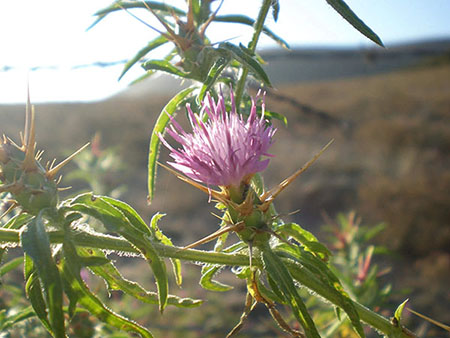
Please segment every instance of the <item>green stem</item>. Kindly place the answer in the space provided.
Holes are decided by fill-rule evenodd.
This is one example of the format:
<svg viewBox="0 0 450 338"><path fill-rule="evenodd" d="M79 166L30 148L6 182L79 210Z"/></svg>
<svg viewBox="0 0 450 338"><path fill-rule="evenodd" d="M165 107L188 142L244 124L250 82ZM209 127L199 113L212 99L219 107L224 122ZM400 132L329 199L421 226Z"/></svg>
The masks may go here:
<svg viewBox="0 0 450 338"><path fill-rule="evenodd" d="M180 259L190 261L216 264L232 266L249 266L249 261L248 256L241 254L230 254L187 249L155 243L154 246L159 255L163 257ZM129 242L121 238L107 235L91 234L81 232L77 232L70 236L74 239L74 244L78 246L134 253L139 253ZM287 259L284 262L294 278L310 290L338 306L342 306L340 299L324 284L305 268ZM354 302L355 307L362 321L363 321L392 338L408 338L415 336L405 329L395 326L387 319L358 303ZM15 245L20 243L20 231L16 230L0 228L0 244L9 244ZM51 231L49 235L51 243L62 243L64 239L64 233L61 231ZM255 256L252 264L262 268L262 263L260 259Z"/></svg>
<svg viewBox="0 0 450 338"><path fill-rule="evenodd" d="M261 33L263 29L265 20L269 11L272 1L273 0L264 0L256 21L254 25L254 31L252 39L249 44L248 48L251 52L255 52L258 41ZM239 80L236 88L235 97L236 107L239 108L242 98L245 87L246 80L248 75L248 68L243 66L241 76Z"/></svg>

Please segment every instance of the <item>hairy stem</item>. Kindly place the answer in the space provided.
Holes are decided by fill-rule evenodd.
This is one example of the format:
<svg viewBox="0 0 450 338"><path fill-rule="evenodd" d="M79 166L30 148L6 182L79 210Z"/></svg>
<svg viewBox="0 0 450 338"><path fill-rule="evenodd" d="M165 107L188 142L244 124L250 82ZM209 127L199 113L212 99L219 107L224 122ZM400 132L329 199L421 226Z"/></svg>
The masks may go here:
<svg viewBox="0 0 450 338"><path fill-rule="evenodd" d="M239 254L231 254L187 249L155 243L154 246L159 255L163 257L180 259L188 261L208 263L233 266L249 266L249 259L247 255ZM82 232L73 232L71 235L75 245L115 251L139 253L129 242L122 238L108 235L91 234ZM341 307L340 301L333 292L310 272L301 266L289 260L285 259L284 261L291 274L296 280L315 293L319 295L335 305ZM406 330L393 325L389 320L358 303L354 302L355 307L362 321L363 321L390 337L397 338L403 338L414 337L414 335ZM0 244L6 244L15 245L20 243L20 230L0 229ZM49 236L51 243L62 243L64 239L64 233L61 231L50 231ZM255 266L262 267L262 262L256 255L251 263Z"/></svg>
<svg viewBox="0 0 450 338"><path fill-rule="evenodd" d="M264 0L256 21L254 25L254 31L252 39L249 44L248 48L251 52L255 52L257 44L263 28L265 20L269 11L272 1L273 0ZM248 67L243 67L241 75L236 88L235 97L236 107L239 108L242 98L245 87L246 80L248 75Z"/></svg>

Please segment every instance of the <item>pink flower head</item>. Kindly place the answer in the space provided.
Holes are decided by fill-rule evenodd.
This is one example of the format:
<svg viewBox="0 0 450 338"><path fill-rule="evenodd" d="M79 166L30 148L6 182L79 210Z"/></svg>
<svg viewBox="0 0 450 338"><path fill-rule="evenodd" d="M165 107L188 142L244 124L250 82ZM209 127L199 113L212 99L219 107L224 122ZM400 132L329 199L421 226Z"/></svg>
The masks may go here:
<svg viewBox="0 0 450 338"><path fill-rule="evenodd" d="M180 125L171 117L171 125L166 132L183 147L175 150L160 134L159 136L164 145L171 151L170 156L175 160L170 165L180 172L192 179L207 185L224 186L239 186L241 182L256 173L264 170L268 165L269 159L261 160L261 156L273 156L267 153L272 143L272 138L276 130L271 125L267 124L264 115L265 104L263 99L261 118L256 115L256 100L252 98L252 108L246 121L242 115L237 113L233 94L231 91L231 103L232 107L230 112L226 112L225 100L221 92L217 104L209 94L202 104L201 114L194 114L189 105L186 106L192 128L192 133L186 133ZM206 122L202 122L205 112L209 118Z"/></svg>

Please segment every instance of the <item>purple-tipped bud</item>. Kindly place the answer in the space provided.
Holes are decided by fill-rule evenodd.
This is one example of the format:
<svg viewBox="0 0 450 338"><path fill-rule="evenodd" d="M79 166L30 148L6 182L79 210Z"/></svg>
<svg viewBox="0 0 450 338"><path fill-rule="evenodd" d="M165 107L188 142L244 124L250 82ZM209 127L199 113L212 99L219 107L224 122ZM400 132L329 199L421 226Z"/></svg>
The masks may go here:
<svg viewBox="0 0 450 338"><path fill-rule="evenodd" d="M175 149L160 135L160 139L169 150L174 162L168 162L172 167L192 179L207 185L224 186L238 186L254 174L263 171L268 165L269 159L262 160L261 156L272 156L267 153L272 143L272 138L276 130L264 120L264 101L262 105L262 113L260 118L256 112L256 103L253 99L250 114L246 120L236 110L233 93L231 93L231 111L227 113L224 96L220 94L217 104L208 93L207 98L203 103L200 114L194 114L188 104L187 109L193 133L186 133L180 125L171 117L172 125L167 129L167 133L180 144L181 148ZM209 118L206 122L201 122L205 112Z"/></svg>

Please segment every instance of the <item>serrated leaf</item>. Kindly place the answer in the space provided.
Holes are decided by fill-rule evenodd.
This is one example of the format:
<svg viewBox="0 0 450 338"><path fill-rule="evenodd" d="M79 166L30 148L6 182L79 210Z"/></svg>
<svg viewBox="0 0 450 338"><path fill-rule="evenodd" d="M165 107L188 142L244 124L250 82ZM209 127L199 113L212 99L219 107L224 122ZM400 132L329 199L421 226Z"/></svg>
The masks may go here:
<svg viewBox="0 0 450 338"><path fill-rule="evenodd" d="M150 224L155 236L157 240L161 242L162 244L170 246L174 246L170 238L163 234L158 225L159 220L166 214L156 213L152 218ZM172 265L177 286L182 286L182 277L181 262L179 259L175 259L171 258L170 260Z"/></svg>
<svg viewBox="0 0 450 338"><path fill-rule="evenodd" d="M109 263L99 266L92 266L88 269L98 276L104 279L107 284L109 290L119 290L126 293L135 298L143 302L151 304L158 304L158 297L157 293L152 292L145 290L142 286L135 282L130 281L124 278L111 261L107 262ZM196 307L202 304L202 300L187 298L181 298L173 295L169 295L167 304L169 305L186 308ZM77 248L77 251L81 258L87 258L93 255L106 258L102 250L96 249Z"/></svg>
<svg viewBox="0 0 450 338"><path fill-rule="evenodd" d="M247 16L243 15L220 15L215 17L213 21L221 22L236 23L242 24L253 27L255 20ZM264 26L262 32L272 39L277 43L284 48L288 49L290 48L286 41L271 31L271 30Z"/></svg>
<svg viewBox="0 0 450 338"><path fill-rule="evenodd" d="M248 68L255 76L257 78L264 82L267 86L271 87L272 86L268 77L266 73L259 63L254 57L254 56L250 54L246 48L242 46L238 47L228 42L224 42L219 44L219 48L221 48L232 53L233 57L240 62L243 66Z"/></svg>
<svg viewBox="0 0 450 338"><path fill-rule="evenodd" d="M234 288L233 287L222 283L212 279L220 270L223 267L219 265L205 265L202 269L201 274L202 274L199 284L205 289L218 292L225 292L230 290Z"/></svg>
<svg viewBox="0 0 450 338"><path fill-rule="evenodd" d="M160 141L158 134L160 133L163 134L167 125L170 120L169 116L173 116L175 112L178 107L195 88L191 87L183 90L171 99L163 109L160 114L154 126L152 133L149 147L148 168L148 202L151 203L154 195L154 188L156 176L156 164L159 153Z"/></svg>
<svg viewBox="0 0 450 338"><path fill-rule="evenodd" d="M384 47L383 43L376 33L371 30L351 9L343 0L326 0L329 5L336 11L349 23L362 34L374 42L382 47Z"/></svg>
<svg viewBox="0 0 450 338"><path fill-rule="evenodd" d="M182 71L168 61L164 60L151 60L143 63L142 66L145 70L149 71L153 70L162 71L167 73L173 75L184 78L190 78L188 73L186 73Z"/></svg>
<svg viewBox="0 0 450 338"><path fill-rule="evenodd" d="M42 210L25 228L21 233L21 242L24 252L31 257L36 268L44 291L46 306L49 317L49 321L55 337L65 337L64 313L62 308L63 302L63 290L60 275L52 256L49 239L45 229L44 222L42 218Z"/></svg>
<svg viewBox="0 0 450 338"><path fill-rule="evenodd" d="M321 338L310 315L303 301L299 295L292 277L283 262L271 249L267 244L262 250L262 257L266 273L269 275L278 286L281 293L283 294L284 298L290 306L296 318L303 328L307 338Z"/></svg>
<svg viewBox="0 0 450 338"><path fill-rule="evenodd" d="M159 36L153 40L148 43L145 47L138 51L138 53L131 59L126 62L123 69L121 75L120 73L119 80L120 80L130 68L140 60L151 51L168 42L167 38L163 36Z"/></svg>
<svg viewBox="0 0 450 338"><path fill-rule="evenodd" d="M138 249L148 262L154 274L156 281L160 303L160 311L163 311L167 303L168 289L168 282L165 265L155 249L147 233L134 226L128 217L120 210L106 201L110 198L95 196L91 193L87 193L78 196L71 201L71 210L78 211L93 217L101 221L108 230L118 233Z"/></svg>
<svg viewBox="0 0 450 338"><path fill-rule="evenodd" d="M407 299L399 305L396 310L394 314L394 317L397 323L397 325L400 325L401 321L401 317L402 317L403 310L406 304L409 300L410 299Z"/></svg>
<svg viewBox="0 0 450 338"><path fill-rule="evenodd" d="M122 330L137 332L144 338L150 338L154 336L146 329L138 324L112 311L98 298L91 292L82 279L80 275L80 271L81 267L75 247L67 241L63 243L63 248L64 258L61 263L62 274L66 293L72 298L76 298L81 305L102 321L106 323Z"/></svg>

